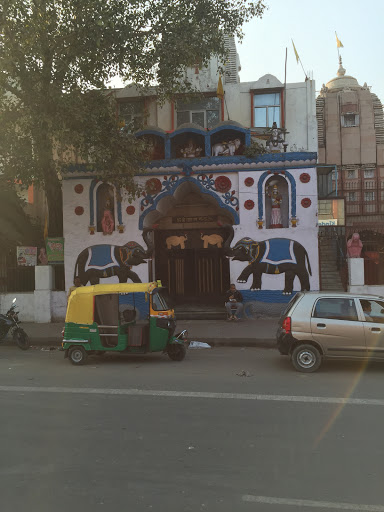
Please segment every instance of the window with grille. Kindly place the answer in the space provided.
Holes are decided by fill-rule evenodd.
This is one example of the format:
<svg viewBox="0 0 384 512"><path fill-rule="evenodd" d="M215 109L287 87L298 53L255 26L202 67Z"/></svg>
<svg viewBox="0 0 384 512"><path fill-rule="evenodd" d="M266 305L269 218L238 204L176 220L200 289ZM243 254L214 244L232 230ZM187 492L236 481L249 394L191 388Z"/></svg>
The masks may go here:
<svg viewBox="0 0 384 512"><path fill-rule="evenodd" d="M352 202L356 202L358 200L357 197L357 192L353 191L354 192L348 192L347 197L348 201Z"/></svg>
<svg viewBox="0 0 384 512"><path fill-rule="evenodd" d="M211 129L219 123L220 119L220 99L216 97L209 97L211 98L206 98L200 101L186 102L177 101L176 110L176 115L177 127L178 127L186 123L193 123L205 128Z"/></svg>
<svg viewBox="0 0 384 512"><path fill-rule="evenodd" d="M364 192L364 201L367 202L371 202L375 200L375 192L373 191L368 191Z"/></svg>
<svg viewBox="0 0 384 512"><path fill-rule="evenodd" d="M273 123L276 122L278 128L281 124L280 119L281 109L280 96L280 92L273 92L275 93L261 94L255 94L253 99L254 111L254 127L272 127Z"/></svg>
<svg viewBox="0 0 384 512"><path fill-rule="evenodd" d="M374 178L375 173L374 169L364 169L364 178Z"/></svg>
<svg viewBox="0 0 384 512"><path fill-rule="evenodd" d="M119 106L119 116L120 126L129 132L134 132L140 129L144 126L145 122L145 112L144 99L139 101L135 101L120 103Z"/></svg>
<svg viewBox="0 0 384 512"><path fill-rule="evenodd" d="M350 179L355 179L357 174L356 169L351 169L353 170L348 170L347 173L347 178Z"/></svg>

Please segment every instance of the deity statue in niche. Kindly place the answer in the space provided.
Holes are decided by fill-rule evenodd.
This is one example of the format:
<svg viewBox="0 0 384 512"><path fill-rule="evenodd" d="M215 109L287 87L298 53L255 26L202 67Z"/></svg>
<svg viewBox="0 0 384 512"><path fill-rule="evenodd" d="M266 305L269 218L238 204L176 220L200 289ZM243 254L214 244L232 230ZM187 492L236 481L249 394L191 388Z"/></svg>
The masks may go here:
<svg viewBox="0 0 384 512"><path fill-rule="evenodd" d="M283 228L281 212L282 197L279 192L277 184L272 185L272 189L269 186L267 192L268 196L271 200L271 218L269 227L270 229Z"/></svg>
<svg viewBox="0 0 384 512"><path fill-rule="evenodd" d="M200 147L197 147L197 146L194 142L192 138L188 139L186 147L180 149L183 158L194 158L199 157L201 153L204 150Z"/></svg>
<svg viewBox="0 0 384 512"><path fill-rule="evenodd" d="M103 235L110 235L113 233L115 224L114 219L114 215L112 211L112 207L111 202L109 199L107 199L104 210L103 217L101 221Z"/></svg>

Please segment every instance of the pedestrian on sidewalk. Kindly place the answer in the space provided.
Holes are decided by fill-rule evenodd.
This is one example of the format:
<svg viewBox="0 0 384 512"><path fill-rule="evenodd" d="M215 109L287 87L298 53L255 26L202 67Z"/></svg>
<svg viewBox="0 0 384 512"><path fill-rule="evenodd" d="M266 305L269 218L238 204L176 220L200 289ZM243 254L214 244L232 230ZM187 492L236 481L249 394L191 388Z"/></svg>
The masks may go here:
<svg viewBox="0 0 384 512"><path fill-rule="evenodd" d="M68 301L71 294L75 289L82 286L82 284L80 279L77 275L74 279L74 285L70 287L68 292L67 301Z"/></svg>
<svg viewBox="0 0 384 512"><path fill-rule="evenodd" d="M243 310L243 298L241 293L236 288L235 284L231 284L229 289L226 293L226 298L225 305L227 312L227 321L234 320L236 321L239 320L239 316Z"/></svg>

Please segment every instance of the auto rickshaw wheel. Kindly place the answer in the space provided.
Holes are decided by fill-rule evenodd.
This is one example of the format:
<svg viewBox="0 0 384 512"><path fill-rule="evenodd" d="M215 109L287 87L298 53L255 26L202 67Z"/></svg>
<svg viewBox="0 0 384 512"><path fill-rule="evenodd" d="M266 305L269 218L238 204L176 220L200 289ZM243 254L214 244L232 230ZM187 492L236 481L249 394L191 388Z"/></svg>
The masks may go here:
<svg viewBox="0 0 384 512"><path fill-rule="evenodd" d="M174 361L181 361L185 358L186 352L186 348L184 345L180 344L170 344L167 350L167 353L170 359Z"/></svg>
<svg viewBox="0 0 384 512"><path fill-rule="evenodd" d="M85 349L83 347L79 346L74 346L70 348L68 353L68 357L70 361L73 365L84 365L86 361L87 357L87 353Z"/></svg>

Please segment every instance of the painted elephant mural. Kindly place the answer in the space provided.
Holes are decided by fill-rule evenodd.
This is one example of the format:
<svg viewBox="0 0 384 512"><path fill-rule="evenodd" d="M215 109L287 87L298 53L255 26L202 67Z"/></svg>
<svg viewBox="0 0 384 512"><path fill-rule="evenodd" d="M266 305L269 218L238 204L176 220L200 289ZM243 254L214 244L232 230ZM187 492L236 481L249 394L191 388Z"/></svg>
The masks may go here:
<svg viewBox="0 0 384 512"><path fill-rule="evenodd" d="M114 276L118 276L120 284L126 282L130 279L134 283L141 282L139 276L131 270L131 267L145 263L148 258L150 258L153 251L153 243L149 239L149 233L153 230L144 229L142 235L147 246L147 250L141 245L133 240L122 246L106 245L95 245L83 250L77 257L74 276L80 278L81 282L84 287L89 281L91 285L98 284L101 278L105 278Z"/></svg>
<svg viewBox="0 0 384 512"><path fill-rule="evenodd" d="M236 260L249 262L246 268L242 271L237 280L238 283L246 283L252 273L253 281L251 285L251 290L262 290L262 273L276 275L285 273L285 283L283 294L291 294L293 291L293 285L295 277L299 279L302 291L310 291L310 286L309 277L312 273L307 251L299 242L290 239L282 238L274 238L259 242L247 237L241 239L232 247L229 246L233 238L233 233L225 242L226 254ZM230 225L229 228L234 230Z"/></svg>

